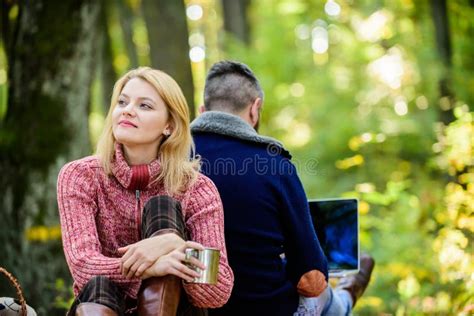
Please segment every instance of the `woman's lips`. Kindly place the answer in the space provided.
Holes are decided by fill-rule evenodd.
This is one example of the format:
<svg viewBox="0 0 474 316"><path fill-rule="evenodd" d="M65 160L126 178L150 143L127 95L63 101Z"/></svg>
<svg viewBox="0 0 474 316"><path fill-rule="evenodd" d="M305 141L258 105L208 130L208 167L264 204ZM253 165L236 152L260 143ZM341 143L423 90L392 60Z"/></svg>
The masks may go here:
<svg viewBox="0 0 474 316"><path fill-rule="evenodd" d="M119 121L119 125L126 127L134 127L136 128L137 126L131 122L126 120L121 120L123 121Z"/></svg>

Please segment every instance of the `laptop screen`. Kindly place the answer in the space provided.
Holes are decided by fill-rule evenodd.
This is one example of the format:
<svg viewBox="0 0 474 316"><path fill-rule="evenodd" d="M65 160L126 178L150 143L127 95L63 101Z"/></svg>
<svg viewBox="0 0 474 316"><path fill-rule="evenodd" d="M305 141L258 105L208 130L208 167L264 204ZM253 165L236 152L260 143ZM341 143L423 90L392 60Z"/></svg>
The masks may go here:
<svg viewBox="0 0 474 316"><path fill-rule="evenodd" d="M329 272L330 276L341 276L356 273L359 267L359 240L358 209L358 199L326 199L322 200L309 200L310 210L313 222L319 241L328 261Z"/></svg>

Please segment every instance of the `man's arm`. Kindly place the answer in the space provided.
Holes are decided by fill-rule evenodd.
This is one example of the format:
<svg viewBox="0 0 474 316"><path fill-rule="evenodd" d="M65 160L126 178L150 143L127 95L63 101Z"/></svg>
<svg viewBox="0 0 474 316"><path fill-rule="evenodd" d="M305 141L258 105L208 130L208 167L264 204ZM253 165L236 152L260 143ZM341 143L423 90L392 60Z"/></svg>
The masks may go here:
<svg viewBox="0 0 474 316"><path fill-rule="evenodd" d="M285 241L284 248L287 261L287 269L292 282L297 286L299 293L305 296L317 296L327 287L328 273L327 260L322 250L312 223L307 198L300 180L293 164L288 159L284 159L280 162L285 166L281 170L279 191L280 189L281 204Z"/></svg>

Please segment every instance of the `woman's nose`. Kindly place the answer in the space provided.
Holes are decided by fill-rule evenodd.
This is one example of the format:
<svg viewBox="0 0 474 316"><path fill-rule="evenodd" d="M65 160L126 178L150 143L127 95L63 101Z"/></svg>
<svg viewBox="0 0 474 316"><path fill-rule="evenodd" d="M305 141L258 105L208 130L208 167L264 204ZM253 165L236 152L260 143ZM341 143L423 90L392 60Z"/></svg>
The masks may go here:
<svg viewBox="0 0 474 316"><path fill-rule="evenodd" d="M122 114L127 115L134 116L135 114L135 109L134 104L133 102L129 102L123 109Z"/></svg>

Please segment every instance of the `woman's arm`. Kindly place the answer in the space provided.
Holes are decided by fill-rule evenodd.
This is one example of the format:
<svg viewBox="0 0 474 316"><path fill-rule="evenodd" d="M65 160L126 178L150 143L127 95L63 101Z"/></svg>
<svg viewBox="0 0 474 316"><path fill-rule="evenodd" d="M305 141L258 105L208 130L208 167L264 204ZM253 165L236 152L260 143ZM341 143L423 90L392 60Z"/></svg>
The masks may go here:
<svg viewBox="0 0 474 316"><path fill-rule="evenodd" d="M191 282L196 278L201 276L199 273L187 266L186 262L185 249L188 248L192 248L200 250L204 250L204 247L196 242L188 241L183 244L183 246L174 250L167 254L162 256L149 268L142 274L142 279L158 276L157 277L168 275L174 275L179 277L186 281ZM189 259L188 263L202 269L206 269L205 265L196 258L193 257Z"/></svg>
<svg viewBox="0 0 474 316"><path fill-rule="evenodd" d="M210 179L200 174L198 179L189 193L188 203L185 206L185 219L187 228L190 234L190 239L201 244L205 247L218 248L220 251L219 273L216 285L185 283L184 287L190 298L190 300L195 306L213 308L219 307L225 304L229 299L233 285L234 279L233 273L228 263L224 235L224 220L222 203L218 192L215 186Z"/></svg>
<svg viewBox="0 0 474 316"><path fill-rule="evenodd" d="M118 248L118 252L123 255L121 259L121 268L122 274L128 278L137 277L144 279L142 274L154 264L159 258L185 246L185 241L176 234L171 233L164 234L144 239L130 245L124 247ZM150 271L146 274L150 277L152 272Z"/></svg>
<svg viewBox="0 0 474 316"><path fill-rule="evenodd" d="M139 278L128 279L123 276L120 269L120 258L107 257L102 254L102 247L99 241L95 217L98 211L98 207L96 203L96 181L90 165L91 161L85 159L72 162L63 167L58 178L57 195L61 224L63 248L67 262L77 288L81 289L92 277L100 275L106 276L123 287L129 296L135 297L140 285Z"/></svg>

